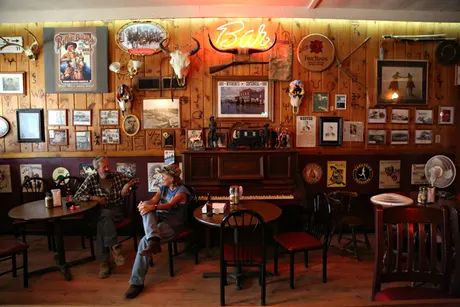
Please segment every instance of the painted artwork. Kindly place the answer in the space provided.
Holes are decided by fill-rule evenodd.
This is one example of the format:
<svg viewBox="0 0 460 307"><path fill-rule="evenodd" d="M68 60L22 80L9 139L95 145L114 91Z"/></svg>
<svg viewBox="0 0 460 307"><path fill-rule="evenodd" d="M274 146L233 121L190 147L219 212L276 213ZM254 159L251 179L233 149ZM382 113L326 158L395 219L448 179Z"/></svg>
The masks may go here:
<svg viewBox="0 0 460 307"><path fill-rule="evenodd" d="M316 147L316 116L297 116L296 135L296 147Z"/></svg>
<svg viewBox="0 0 460 307"><path fill-rule="evenodd" d="M148 163L147 166L148 186L148 192L158 192L163 181L162 178L162 174L158 173L165 164L161 162L156 162L152 163Z"/></svg>
<svg viewBox="0 0 460 307"><path fill-rule="evenodd" d="M85 178L94 173L96 173L96 171L94 168L92 164L86 163L80 163L79 168L79 173L80 177Z"/></svg>
<svg viewBox="0 0 460 307"><path fill-rule="evenodd" d="M0 165L0 193L10 193L12 192L11 175L10 165Z"/></svg>
<svg viewBox="0 0 460 307"><path fill-rule="evenodd" d="M27 180L31 178L43 178L42 165L40 164L20 164L19 169L20 167L20 171L21 185ZM26 191L25 188L24 191Z"/></svg>
<svg viewBox="0 0 460 307"><path fill-rule="evenodd" d="M327 187L346 187L346 161L328 161L327 164Z"/></svg>
<svg viewBox="0 0 460 307"><path fill-rule="evenodd" d="M353 121L344 121L343 136L343 141L354 142L363 142L364 126L363 122Z"/></svg>
<svg viewBox="0 0 460 307"><path fill-rule="evenodd" d="M425 164L412 164L411 169L411 184L414 185L427 185L428 183L427 179L425 175Z"/></svg>
<svg viewBox="0 0 460 307"><path fill-rule="evenodd" d="M379 165L379 189L387 189L396 188L396 189L400 187L400 178L401 160L380 160Z"/></svg>
<svg viewBox="0 0 460 307"><path fill-rule="evenodd" d="M136 175L136 163L129 163L121 162L117 162L116 165L116 171L121 173L125 175L130 178L134 178Z"/></svg>

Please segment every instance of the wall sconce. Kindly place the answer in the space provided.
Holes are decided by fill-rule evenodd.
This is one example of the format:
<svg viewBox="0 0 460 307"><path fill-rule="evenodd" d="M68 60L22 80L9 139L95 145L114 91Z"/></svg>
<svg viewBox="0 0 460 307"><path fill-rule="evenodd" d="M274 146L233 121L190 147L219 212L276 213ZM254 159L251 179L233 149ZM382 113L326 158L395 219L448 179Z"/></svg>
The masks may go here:
<svg viewBox="0 0 460 307"><path fill-rule="evenodd" d="M135 60L129 60L128 64L127 65L127 69L126 73L121 71L121 66L120 62L114 62L109 65L109 70L115 73L115 74L124 75L128 75L131 79L138 74L138 69L143 65L141 61Z"/></svg>
<svg viewBox="0 0 460 307"><path fill-rule="evenodd" d="M399 100L399 95L395 90L391 96L391 100L392 98L393 102L397 102L398 98Z"/></svg>

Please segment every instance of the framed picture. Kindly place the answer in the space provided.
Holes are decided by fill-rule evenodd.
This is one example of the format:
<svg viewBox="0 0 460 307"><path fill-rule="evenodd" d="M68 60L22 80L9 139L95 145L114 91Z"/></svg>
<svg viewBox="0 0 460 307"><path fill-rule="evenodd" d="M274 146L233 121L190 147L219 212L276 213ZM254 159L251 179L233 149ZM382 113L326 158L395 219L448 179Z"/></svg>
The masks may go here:
<svg viewBox="0 0 460 307"><path fill-rule="evenodd" d="M92 164L93 163L80 163L79 166L79 173L80 177L85 178L92 174L97 172Z"/></svg>
<svg viewBox="0 0 460 307"><path fill-rule="evenodd" d="M379 160L379 189L400 188L400 178L401 160Z"/></svg>
<svg viewBox="0 0 460 307"><path fill-rule="evenodd" d="M174 99L172 100L167 98L165 99L143 99L143 129L165 129L180 128L180 99Z"/></svg>
<svg viewBox="0 0 460 307"><path fill-rule="evenodd" d="M100 110L100 125L118 125L119 123L119 111L114 109L112 110Z"/></svg>
<svg viewBox="0 0 460 307"><path fill-rule="evenodd" d="M416 130L415 133L415 143L418 144L432 144L433 142L433 131L431 130Z"/></svg>
<svg viewBox="0 0 460 307"><path fill-rule="evenodd" d="M316 147L316 140L317 136L316 129L316 116L297 116L296 123L296 147Z"/></svg>
<svg viewBox="0 0 460 307"><path fill-rule="evenodd" d="M458 64L456 64L455 67L455 79L454 83L457 87L458 86L460 85L460 65Z"/></svg>
<svg viewBox="0 0 460 307"><path fill-rule="evenodd" d="M343 119L340 117L320 117L320 125L319 132L320 136L319 145L324 146L337 146L342 144L343 130Z"/></svg>
<svg viewBox="0 0 460 307"><path fill-rule="evenodd" d="M404 144L409 144L409 131L407 130L392 130L391 133L391 144L401 145Z"/></svg>
<svg viewBox="0 0 460 307"><path fill-rule="evenodd" d="M168 38L166 30L158 23L146 21L133 21L135 22L130 22L122 26L118 31L116 35L116 43L120 49L131 54L138 55L151 55L160 52L159 43L164 39Z"/></svg>
<svg viewBox="0 0 460 307"><path fill-rule="evenodd" d="M67 129L50 129L49 131L48 129L49 137L49 144L52 145L68 145L68 134Z"/></svg>
<svg viewBox="0 0 460 307"><path fill-rule="evenodd" d="M203 130L201 129L187 129L187 148L193 150L203 150L204 148L203 134Z"/></svg>
<svg viewBox="0 0 460 307"><path fill-rule="evenodd" d="M120 142L120 132L118 128L103 128L101 133L102 143L104 145L110 145L119 144Z"/></svg>
<svg viewBox="0 0 460 307"><path fill-rule="evenodd" d="M91 131L77 131L75 132L76 144L76 150L79 151L90 151L91 149Z"/></svg>
<svg viewBox="0 0 460 307"><path fill-rule="evenodd" d="M10 193L12 192L12 188L11 173L10 165L6 164L2 164L4 165L0 165L0 193Z"/></svg>
<svg viewBox="0 0 460 307"><path fill-rule="evenodd" d="M347 108L347 95L343 94L336 94L335 97L335 109L338 110L346 110Z"/></svg>
<svg viewBox="0 0 460 307"><path fill-rule="evenodd" d="M268 120L273 121L273 99L274 92L273 81L269 81L267 77L249 76L233 77L213 77L213 89L214 113L217 119L221 121L250 120L257 120L264 121Z"/></svg>
<svg viewBox="0 0 460 307"><path fill-rule="evenodd" d="M433 118L433 110L431 109L416 109L415 112L415 123L418 124L425 124L430 125L434 123Z"/></svg>
<svg viewBox="0 0 460 307"><path fill-rule="evenodd" d="M131 114L123 118L122 123L122 128L125 134L129 136L133 136L137 134L140 128L140 122L139 120L135 115Z"/></svg>
<svg viewBox="0 0 460 307"><path fill-rule="evenodd" d="M454 107L446 107L443 106L439 107L439 116L438 123L441 124L454 124Z"/></svg>
<svg viewBox="0 0 460 307"><path fill-rule="evenodd" d="M415 105L420 104L427 105L428 71L428 61L414 60L377 60L377 104Z"/></svg>
<svg viewBox="0 0 460 307"><path fill-rule="evenodd" d="M329 93L327 92L313 92L312 94L313 108L313 112L328 112L329 110Z"/></svg>
<svg viewBox="0 0 460 307"><path fill-rule="evenodd" d="M160 162L154 162L152 163L147 163L148 188L148 192L155 192L159 191L161 186L163 182L162 176L159 172L165 164L166 163Z"/></svg>
<svg viewBox="0 0 460 307"><path fill-rule="evenodd" d="M346 187L346 161L327 161L327 187Z"/></svg>
<svg viewBox="0 0 460 307"><path fill-rule="evenodd" d="M26 95L26 85L25 72L0 72L0 95Z"/></svg>
<svg viewBox="0 0 460 307"><path fill-rule="evenodd" d="M16 111L17 123L17 128L18 142L22 143L31 142L45 142L44 127L44 118L43 109L19 109Z"/></svg>
<svg viewBox="0 0 460 307"><path fill-rule="evenodd" d="M217 147L220 148L227 148L229 142L228 137L229 139L229 131L224 129L218 129L217 133L216 131L217 139Z"/></svg>
<svg viewBox="0 0 460 307"><path fill-rule="evenodd" d="M386 131L384 130L368 130L368 132L367 143L373 145L381 145L386 144Z"/></svg>
<svg viewBox="0 0 460 307"><path fill-rule="evenodd" d="M48 125L51 126L67 126L67 110L57 109L49 109L48 112Z"/></svg>
<svg viewBox="0 0 460 307"><path fill-rule="evenodd" d="M368 110L368 123L386 123L386 109L380 108L372 108Z"/></svg>
<svg viewBox="0 0 460 307"><path fill-rule="evenodd" d="M78 126L91 126L92 118L92 111L90 110L73 110L73 125Z"/></svg>
<svg viewBox="0 0 460 307"><path fill-rule="evenodd" d="M394 123L405 124L409 123L409 109L392 109L391 118L391 122Z"/></svg>
<svg viewBox="0 0 460 307"><path fill-rule="evenodd" d="M175 147L175 130L173 129L165 129L161 131L162 135L162 148L167 148L171 149Z"/></svg>
<svg viewBox="0 0 460 307"><path fill-rule="evenodd" d="M20 164L19 166L21 182L21 185L23 185L25 181L29 180L31 178L43 178L43 175L42 164ZM36 185L33 190L39 191L43 191L45 187L43 186L42 182L38 181L39 182L32 182L29 184L34 185ZM25 192L31 192L32 189L28 189L24 186L22 191Z"/></svg>
<svg viewBox="0 0 460 307"><path fill-rule="evenodd" d="M414 185L427 185L428 183L427 179L425 175L425 164L412 164L411 169L411 184Z"/></svg>
<svg viewBox="0 0 460 307"><path fill-rule="evenodd" d="M364 126L363 122L353 121L345 121L344 124L344 130L343 128L344 133L343 137L343 141L354 142L363 142Z"/></svg>
<svg viewBox="0 0 460 307"><path fill-rule="evenodd" d="M116 168L117 172L119 172L126 175L126 176L130 178L134 178L136 175L136 163L117 162L116 164Z"/></svg>
<svg viewBox="0 0 460 307"><path fill-rule="evenodd" d="M7 119L2 116L0 116L0 138L2 138L6 136L10 130L10 125Z"/></svg>
<svg viewBox="0 0 460 307"><path fill-rule="evenodd" d="M108 30L104 25L99 27L74 27L58 28L44 27L43 34L45 66L45 87L47 93L60 93L64 92L71 93L104 92L108 92L108 65L107 61L108 49Z"/></svg>

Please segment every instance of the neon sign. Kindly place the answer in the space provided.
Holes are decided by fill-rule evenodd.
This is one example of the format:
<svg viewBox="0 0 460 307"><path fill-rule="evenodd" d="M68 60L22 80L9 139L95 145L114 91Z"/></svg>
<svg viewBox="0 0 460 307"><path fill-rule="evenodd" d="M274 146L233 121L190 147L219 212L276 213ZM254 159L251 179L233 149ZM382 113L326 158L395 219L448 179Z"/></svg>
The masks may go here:
<svg viewBox="0 0 460 307"><path fill-rule="evenodd" d="M264 49L271 45L272 41L265 30L266 28L265 24L260 24L257 30L251 29L246 29L244 21L234 21L221 25L216 29L220 32L215 43L217 47L225 49L232 48L245 48Z"/></svg>

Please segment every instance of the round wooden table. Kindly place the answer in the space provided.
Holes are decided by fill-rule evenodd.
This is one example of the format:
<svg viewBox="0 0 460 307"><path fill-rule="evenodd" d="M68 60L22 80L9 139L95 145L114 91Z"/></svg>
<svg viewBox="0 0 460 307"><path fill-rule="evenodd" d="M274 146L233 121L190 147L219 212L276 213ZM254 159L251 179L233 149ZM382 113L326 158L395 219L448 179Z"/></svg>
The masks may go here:
<svg viewBox="0 0 460 307"><path fill-rule="evenodd" d="M31 272L28 274L39 274L59 270L64 276L66 280L71 280L72 276L69 269L70 266L93 260L93 257L77 260L70 263L66 263L61 220L64 218L85 213L94 208L99 204L95 201L81 202L75 210L71 210L66 207L64 200L62 207L45 208L44 200L39 200L37 201L29 202L11 209L8 214L10 218L18 220L29 221L42 221L52 223L53 227L56 246L56 253L55 257L56 261L56 265Z"/></svg>

